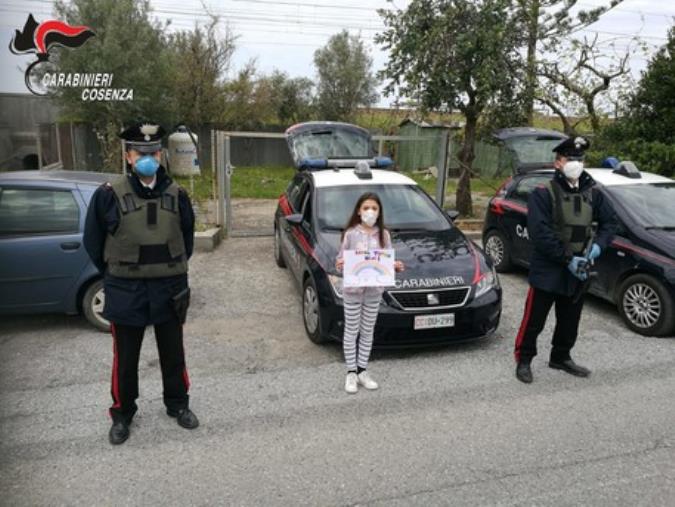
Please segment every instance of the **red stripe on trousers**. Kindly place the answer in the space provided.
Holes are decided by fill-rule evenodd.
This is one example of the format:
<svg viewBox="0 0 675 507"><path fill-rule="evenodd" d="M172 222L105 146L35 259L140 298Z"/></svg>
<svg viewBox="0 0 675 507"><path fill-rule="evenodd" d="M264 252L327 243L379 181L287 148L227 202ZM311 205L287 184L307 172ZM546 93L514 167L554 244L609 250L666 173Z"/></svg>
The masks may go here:
<svg viewBox="0 0 675 507"><path fill-rule="evenodd" d="M111 384L114 403L113 408L121 408L121 401L119 395L119 393L118 362L117 340L114 323L111 323L111 332L113 339L113 355L114 353L112 372Z"/></svg>
<svg viewBox="0 0 675 507"><path fill-rule="evenodd" d="M187 368L184 368L183 373L183 377L184 383L186 387L186 392L189 391L190 386L190 382L188 373Z"/></svg>
<svg viewBox="0 0 675 507"><path fill-rule="evenodd" d="M525 307L524 315L518 334L516 338L514 354L515 360L519 362L520 356L520 348L531 316L532 302L534 295L534 288L530 287L528 291Z"/></svg>
<svg viewBox="0 0 675 507"><path fill-rule="evenodd" d="M183 375L183 379L186 390L186 392L188 392L191 384L190 383L188 372L186 367L184 364ZM183 334L184 328L182 325L181 334L181 347L183 351L183 359L185 362L185 354L184 341Z"/></svg>

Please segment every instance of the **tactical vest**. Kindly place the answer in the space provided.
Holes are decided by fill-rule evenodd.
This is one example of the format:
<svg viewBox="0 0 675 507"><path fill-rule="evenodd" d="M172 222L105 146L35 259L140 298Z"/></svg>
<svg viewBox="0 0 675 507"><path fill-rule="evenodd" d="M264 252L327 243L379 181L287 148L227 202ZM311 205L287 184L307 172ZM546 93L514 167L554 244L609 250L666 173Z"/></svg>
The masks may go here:
<svg viewBox="0 0 675 507"><path fill-rule="evenodd" d="M587 242L591 235L593 214L591 189L577 193L570 193L563 190L557 181L549 181L546 186L551 197L553 215L554 229L565 245L575 254L582 253Z"/></svg>
<svg viewBox="0 0 675 507"><path fill-rule="evenodd" d="M141 198L136 195L127 177L122 177L111 185L114 193L120 213L120 222L114 235L107 234L104 251L104 260L107 264L108 274L122 278L158 278L178 275L187 273L188 266L178 204L178 186L172 182L159 197L148 199Z"/></svg>

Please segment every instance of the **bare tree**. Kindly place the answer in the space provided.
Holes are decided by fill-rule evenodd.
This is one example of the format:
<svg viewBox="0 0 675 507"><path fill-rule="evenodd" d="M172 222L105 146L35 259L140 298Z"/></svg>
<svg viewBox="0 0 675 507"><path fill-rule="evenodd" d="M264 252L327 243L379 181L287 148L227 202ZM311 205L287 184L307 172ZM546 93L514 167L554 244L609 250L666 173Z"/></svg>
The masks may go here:
<svg viewBox="0 0 675 507"><path fill-rule="evenodd" d="M525 112L529 125L532 125L533 117L533 104L535 99L537 82L537 54L540 44L545 51L558 44L561 38L566 36L597 21L604 13L621 3L624 0L607 0L607 4L585 10L581 10L575 14L571 12L577 6L578 0L516 0L524 28L525 45L527 49L526 59L525 100Z"/></svg>
<svg viewBox="0 0 675 507"><path fill-rule="evenodd" d="M590 122L594 134L599 131L602 106L599 101L613 83L629 76L629 58L633 47L629 46L622 54L612 54L598 44L597 34L591 39L573 40L555 62L543 62L537 67L540 84L535 96L536 100L550 108L561 120L566 133L572 134L580 122L586 119ZM576 120L572 120L572 116L577 116Z"/></svg>

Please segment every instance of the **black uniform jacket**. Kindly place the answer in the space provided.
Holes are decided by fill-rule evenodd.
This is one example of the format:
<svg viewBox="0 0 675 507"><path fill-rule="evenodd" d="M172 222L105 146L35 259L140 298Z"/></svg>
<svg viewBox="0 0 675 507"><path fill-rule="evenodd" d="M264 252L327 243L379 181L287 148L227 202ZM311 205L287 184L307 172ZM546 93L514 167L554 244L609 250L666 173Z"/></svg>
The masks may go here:
<svg viewBox="0 0 675 507"><path fill-rule="evenodd" d="M553 204L548 189L541 185L532 192L528 200L528 216L527 223L528 233L533 245L529 269L529 282L532 287L571 297L577 289L580 282L567 268L572 256L582 252L571 252L566 249L558 234L554 231ZM616 216L610 204L600 191L595 188L595 180L585 171L580 177L578 189L571 187L561 171L556 171L554 179L558 181L565 192L576 193L591 189L593 213L593 220L598 223L595 241L603 250L609 245L617 227Z"/></svg>
<svg viewBox="0 0 675 507"><path fill-rule="evenodd" d="M130 279L115 277L108 274L103 258L104 247L107 234L114 234L119 224L120 214L112 189L108 184L104 184L95 191L90 202L86 219L83 243L93 262L104 276L105 302L103 316L113 323L132 326L144 326L166 322L175 315L171 305L171 297L187 287L188 281L187 274L183 275L151 279ZM191 256L194 243L194 214L188 194L181 187L178 200L181 225L187 257ZM150 189L143 186L134 172L128 176L135 193L141 198L156 198L168 187L172 180L167 174L164 168L160 166L154 188Z"/></svg>

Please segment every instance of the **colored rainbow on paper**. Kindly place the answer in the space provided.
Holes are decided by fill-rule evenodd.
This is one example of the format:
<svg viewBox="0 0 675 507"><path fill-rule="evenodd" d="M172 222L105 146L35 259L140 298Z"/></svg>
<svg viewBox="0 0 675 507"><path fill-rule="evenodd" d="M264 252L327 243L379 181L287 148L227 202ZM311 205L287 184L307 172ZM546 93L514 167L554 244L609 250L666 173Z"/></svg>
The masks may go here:
<svg viewBox="0 0 675 507"><path fill-rule="evenodd" d="M380 263L374 260L364 260L355 265L352 271L352 275L358 276L364 271L369 270L373 270L380 275L387 276L391 276L391 272L387 269L383 267Z"/></svg>

